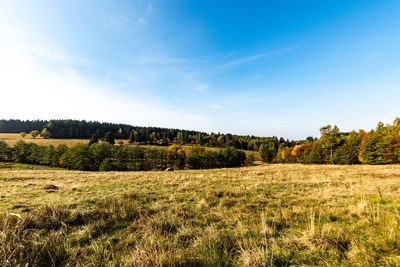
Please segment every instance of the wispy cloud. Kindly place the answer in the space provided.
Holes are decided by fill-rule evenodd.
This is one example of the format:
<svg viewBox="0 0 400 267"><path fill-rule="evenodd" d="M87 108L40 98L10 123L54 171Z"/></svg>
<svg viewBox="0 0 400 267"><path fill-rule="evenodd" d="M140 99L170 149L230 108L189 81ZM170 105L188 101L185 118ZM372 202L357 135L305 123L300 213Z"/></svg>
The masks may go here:
<svg viewBox="0 0 400 267"><path fill-rule="evenodd" d="M284 55L294 50L298 45L296 46L289 46L274 50L270 50L252 54L243 55L243 53L238 52L226 54L214 55L208 55L201 57L177 57L161 53L136 55L129 60L134 70L127 75L128 77L140 76L143 82L147 76L153 86L159 79L165 88L165 77L170 77L174 84L195 92L210 92L214 89L213 81L221 75L244 65L255 64L261 62L268 65L268 60L277 57ZM257 77L255 72L251 77Z"/></svg>
<svg viewBox="0 0 400 267"><path fill-rule="evenodd" d="M225 60L227 61L222 63L216 68L220 68L223 70L227 70L241 65L248 64L258 61L267 60L271 58L281 56L293 51L294 49L298 48L298 47L303 44L295 44L297 45L293 45L280 48L279 49L269 50L253 54L243 56L233 57L235 56L230 56Z"/></svg>
<svg viewBox="0 0 400 267"><path fill-rule="evenodd" d="M147 22L143 17L139 17L138 20L139 23L143 25L147 23Z"/></svg>
<svg viewBox="0 0 400 267"><path fill-rule="evenodd" d="M143 25L147 24L149 20L152 15L153 11L153 6L150 2L145 8L141 15L138 18L138 22L142 25Z"/></svg>
<svg viewBox="0 0 400 267"><path fill-rule="evenodd" d="M269 134L265 129L269 130L277 124L265 126L260 122L272 119L274 114L268 116L254 109L249 97L243 96L235 98L237 92L231 91L220 94L220 85L216 81L222 75L241 67L262 62L268 65L268 60L291 52L290 48L254 52L244 51L196 56L190 53L181 53L179 49L157 45L157 38L149 38L148 27L139 27L151 22L152 16L157 15L157 7L148 5L129 19L123 14L106 14L98 23L103 33L104 29L116 34L118 42L128 32L123 29L133 26L139 29L137 39L129 40L135 44L132 51L127 50L112 54L124 60L109 60L111 53L105 61L98 60L98 50L95 57L88 57L94 61L77 56L65 46L52 45L50 41L38 38L31 38L34 32L27 28L16 28L0 23L0 72L2 76L0 83L1 98L10 100L0 105L0 116L11 118L36 119L69 118L130 123L137 125L144 125L239 133ZM238 81L241 77L234 77L233 84ZM244 108L250 112L243 112Z"/></svg>
<svg viewBox="0 0 400 267"><path fill-rule="evenodd" d="M169 127L203 129L199 125L205 126L209 124L207 116L177 109L176 107L171 108L171 103L165 101L156 96L136 94L135 96L128 96L119 91L116 87L109 87L95 80L88 79L69 63L73 61L63 54L59 54L45 47L35 46L31 47L24 45L17 48L2 46L0 50L0 72L4 78L0 79L1 97L10 101L3 101L0 107L0 114L6 118L22 118L29 119L42 118L46 119L55 118L70 118L125 122L140 125L153 125ZM52 64L48 64L51 59L59 68L53 68ZM47 61L42 61L44 56Z"/></svg>
<svg viewBox="0 0 400 267"><path fill-rule="evenodd" d="M209 106L210 108L215 110L219 110L223 109L223 106L216 104L210 104Z"/></svg>
<svg viewBox="0 0 400 267"><path fill-rule="evenodd" d="M193 89L198 92L204 92L208 90L209 90L209 86L207 84L203 83L196 83L195 85L194 83Z"/></svg>
<svg viewBox="0 0 400 267"><path fill-rule="evenodd" d="M58 48L49 45L45 46L36 44L23 44L21 45L17 45L12 48L16 52L14 53L28 54L36 58L44 61L48 61L59 64L64 65L83 65L91 63L89 60L79 57L78 57Z"/></svg>

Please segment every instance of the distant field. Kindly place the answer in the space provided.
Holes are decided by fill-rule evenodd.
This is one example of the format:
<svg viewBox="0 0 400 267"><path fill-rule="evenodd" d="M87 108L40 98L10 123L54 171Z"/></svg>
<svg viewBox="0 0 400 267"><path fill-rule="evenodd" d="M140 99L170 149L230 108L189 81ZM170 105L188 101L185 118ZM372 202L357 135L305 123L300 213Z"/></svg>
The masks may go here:
<svg viewBox="0 0 400 267"><path fill-rule="evenodd" d="M26 141L24 142L34 143L40 145L52 145L56 146L62 144L69 145L67 146L72 146L77 144L88 143L88 140L84 139L44 139L40 137L38 137L34 139L29 135L28 135L24 138L18 134L14 133L0 133L0 141L2 140L6 142L7 144L12 146L17 142L21 140Z"/></svg>
<svg viewBox="0 0 400 267"><path fill-rule="evenodd" d="M265 165L253 167L212 170L164 172L80 172L2 163L0 167L0 238L0 266L33 265L146 266L248 266L338 265L376 266L400 264L400 165L379 166Z"/></svg>
<svg viewBox="0 0 400 267"><path fill-rule="evenodd" d="M38 137L34 140L29 134L24 138L16 133L0 133L0 141L2 140L6 142L8 145L13 146L18 141L22 140L26 142L33 143L40 145L50 145L57 146L61 144L64 144L68 146L73 146L79 144L84 144L88 143L88 139L45 139ZM258 152L245 150L247 155L253 155L257 161L261 160ZM192 150L193 146L189 145L182 145L183 149L188 153ZM167 147L164 146L143 145L149 147L165 148ZM205 149L212 150L218 150L221 148L207 147ZM122 140L124 144L128 144L127 140ZM118 142L118 140L115 141Z"/></svg>

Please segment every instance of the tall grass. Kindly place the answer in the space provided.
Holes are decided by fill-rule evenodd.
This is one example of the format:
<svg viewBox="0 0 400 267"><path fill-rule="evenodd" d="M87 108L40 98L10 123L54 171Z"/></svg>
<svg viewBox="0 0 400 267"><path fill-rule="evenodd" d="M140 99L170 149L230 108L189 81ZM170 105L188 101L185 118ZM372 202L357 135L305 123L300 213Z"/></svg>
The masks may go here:
<svg viewBox="0 0 400 267"><path fill-rule="evenodd" d="M60 185L60 190L51 193L41 192L51 197L50 204L32 205L31 211L25 212L18 208L10 208L0 216L0 266L294 266L298 265L361 266L399 266L400 240L399 187L398 182L399 166L381 167L346 167L285 165L281 166L267 166L239 169L204 171L185 171L173 173L112 173L102 174L41 170L0 170L0 179L7 187L0 187L0 194L4 196L13 185L22 189L33 180L18 180L39 177ZM85 182L86 191L67 191L67 181L72 180ZM79 199L66 198L66 193L79 195Z"/></svg>

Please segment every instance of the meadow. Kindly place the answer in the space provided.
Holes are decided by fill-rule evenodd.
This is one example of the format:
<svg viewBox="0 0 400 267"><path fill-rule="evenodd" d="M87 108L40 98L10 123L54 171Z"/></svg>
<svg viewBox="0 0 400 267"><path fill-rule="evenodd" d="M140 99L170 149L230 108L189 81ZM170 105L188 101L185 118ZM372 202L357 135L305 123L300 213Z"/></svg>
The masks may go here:
<svg viewBox="0 0 400 267"><path fill-rule="evenodd" d="M400 216L399 212L400 190L400 165L368 166L364 165L350 166L279 164L229 169L205 170L184 170L172 172L90 172L69 171L22 164L0 163L0 266L7 266L135 266L291 266L295 265L366 266L396 266L400 264Z"/></svg>
<svg viewBox="0 0 400 267"><path fill-rule="evenodd" d="M0 141L5 141L8 145L12 146L19 141L23 141L28 143L32 143L43 146L50 145L56 146L64 144L65 145L69 146L73 146L79 144L87 144L89 140L85 139L45 139L41 137L32 138L30 135L23 137L19 134L15 133L0 133Z"/></svg>

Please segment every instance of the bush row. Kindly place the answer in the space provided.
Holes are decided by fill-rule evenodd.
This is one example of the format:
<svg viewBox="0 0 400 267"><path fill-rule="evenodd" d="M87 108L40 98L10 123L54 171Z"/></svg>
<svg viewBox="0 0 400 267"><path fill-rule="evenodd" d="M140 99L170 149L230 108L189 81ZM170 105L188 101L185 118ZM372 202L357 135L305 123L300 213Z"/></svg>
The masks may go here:
<svg viewBox="0 0 400 267"><path fill-rule="evenodd" d="M131 145L127 146L117 146L106 143L98 143L90 145L86 144L80 144L69 148L65 145L61 145L57 147L51 146L40 146L36 144L19 141L14 147L10 147L4 142L0 142L0 161L33 164L87 171L134 171L163 170L167 168L182 169L186 168L195 169L217 168L228 167L239 167L244 165L246 158L246 154L242 151L237 150L233 148L227 148L213 152L204 150L204 148L195 148L188 156L180 145L171 145L168 149L152 148Z"/></svg>

